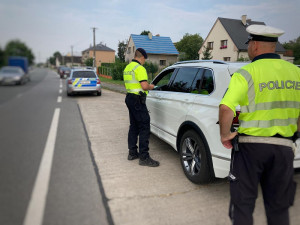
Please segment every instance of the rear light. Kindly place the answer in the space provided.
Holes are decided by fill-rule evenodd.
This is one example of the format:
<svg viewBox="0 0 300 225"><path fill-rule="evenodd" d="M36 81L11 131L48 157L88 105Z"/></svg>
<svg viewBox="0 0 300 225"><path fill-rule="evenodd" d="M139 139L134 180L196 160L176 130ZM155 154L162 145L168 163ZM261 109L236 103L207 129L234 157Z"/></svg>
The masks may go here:
<svg viewBox="0 0 300 225"><path fill-rule="evenodd" d="M68 84L72 84L72 80L70 78L68 81Z"/></svg>
<svg viewBox="0 0 300 225"><path fill-rule="evenodd" d="M99 78L97 78L97 84L101 84L101 82Z"/></svg>
<svg viewBox="0 0 300 225"><path fill-rule="evenodd" d="M238 127L239 125L239 117L240 111L236 111L236 115L233 119L232 125L235 127Z"/></svg>

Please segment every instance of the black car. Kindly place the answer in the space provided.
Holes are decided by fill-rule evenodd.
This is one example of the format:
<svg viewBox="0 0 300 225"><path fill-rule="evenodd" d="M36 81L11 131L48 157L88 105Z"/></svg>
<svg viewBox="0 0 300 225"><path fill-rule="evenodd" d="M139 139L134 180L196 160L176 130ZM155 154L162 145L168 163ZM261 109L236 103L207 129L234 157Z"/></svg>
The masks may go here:
<svg viewBox="0 0 300 225"><path fill-rule="evenodd" d="M70 68L65 66L62 66L58 68L58 74L59 74L61 79L66 78L70 76L71 70Z"/></svg>

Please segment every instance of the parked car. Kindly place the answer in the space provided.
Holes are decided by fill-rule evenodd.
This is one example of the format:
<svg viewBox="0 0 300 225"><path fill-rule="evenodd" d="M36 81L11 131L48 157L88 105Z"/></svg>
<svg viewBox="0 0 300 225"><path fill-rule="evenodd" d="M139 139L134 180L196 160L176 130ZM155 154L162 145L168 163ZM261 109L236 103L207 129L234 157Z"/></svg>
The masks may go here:
<svg viewBox="0 0 300 225"><path fill-rule="evenodd" d="M30 76L29 74L24 72L24 71L21 67L17 66L4 66L6 67L2 67L0 71L0 82L2 85L11 84L15 84L19 85L24 84L29 81L30 81Z"/></svg>
<svg viewBox="0 0 300 225"><path fill-rule="evenodd" d="M86 69L75 69L71 71L70 77L66 80L67 94L68 96L72 95L76 93L85 93L85 92L98 94L96 95L101 96L101 84L100 80L94 70Z"/></svg>
<svg viewBox="0 0 300 225"><path fill-rule="evenodd" d="M230 81L231 75L246 63L234 63L218 61L197 61L179 62L165 69L151 82L156 86L154 90L149 91L146 104L150 112L151 122L151 132L169 144L179 152L181 164L185 174L188 179L195 183L204 183L212 181L214 177L223 178L228 176L230 165L231 151L223 147L220 141L218 118L219 104L226 91ZM294 167L300 167L300 156L299 152L295 159ZM238 127L238 117L233 120L233 127ZM238 110L237 115L240 115Z"/></svg>
<svg viewBox="0 0 300 225"><path fill-rule="evenodd" d="M70 76L71 70L69 67L64 66L60 66L58 69L58 74L59 74L61 79L66 78Z"/></svg>

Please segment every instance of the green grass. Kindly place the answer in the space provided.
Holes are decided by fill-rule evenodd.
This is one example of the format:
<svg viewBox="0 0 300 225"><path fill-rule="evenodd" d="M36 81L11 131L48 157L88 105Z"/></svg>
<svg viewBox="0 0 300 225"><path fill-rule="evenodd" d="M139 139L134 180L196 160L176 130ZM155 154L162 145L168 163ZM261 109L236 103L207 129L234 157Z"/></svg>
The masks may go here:
<svg viewBox="0 0 300 225"><path fill-rule="evenodd" d="M102 77L99 77L100 81L103 82L111 83L120 85L124 85L124 81L119 80L115 80Z"/></svg>

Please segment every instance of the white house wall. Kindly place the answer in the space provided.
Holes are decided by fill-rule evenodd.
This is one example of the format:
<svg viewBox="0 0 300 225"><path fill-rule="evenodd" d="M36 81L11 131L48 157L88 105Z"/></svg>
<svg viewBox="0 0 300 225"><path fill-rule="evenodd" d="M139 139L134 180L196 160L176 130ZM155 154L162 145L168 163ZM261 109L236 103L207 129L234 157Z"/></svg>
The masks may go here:
<svg viewBox="0 0 300 225"><path fill-rule="evenodd" d="M126 49L125 56L125 62L130 62L134 57L134 55L135 49L133 49L135 45L134 44L133 39L132 41L131 35ZM130 54L128 51L129 47L130 49Z"/></svg>
<svg viewBox="0 0 300 225"><path fill-rule="evenodd" d="M213 50L211 50L211 55L213 60L224 60L224 57L230 57L230 61L237 61L237 55L238 51L232 40L225 29L224 28L220 21L221 20L217 20L214 26L206 39L199 52L199 58L200 60L203 56L203 52L204 50L203 46L207 47L208 46L208 42L213 42ZM221 45L221 40L227 40L227 48L224 49L220 49Z"/></svg>

